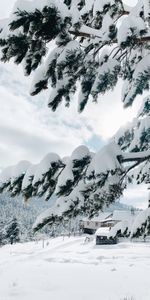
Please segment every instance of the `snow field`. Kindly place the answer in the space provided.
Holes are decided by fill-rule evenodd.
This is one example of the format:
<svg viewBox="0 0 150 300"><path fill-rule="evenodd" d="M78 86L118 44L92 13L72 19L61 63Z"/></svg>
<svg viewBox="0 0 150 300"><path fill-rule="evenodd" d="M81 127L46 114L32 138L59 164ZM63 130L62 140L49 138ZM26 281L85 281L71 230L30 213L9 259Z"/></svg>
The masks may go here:
<svg viewBox="0 0 150 300"><path fill-rule="evenodd" d="M0 250L0 300L39 300L44 299L61 300L92 300L122 300L126 298L129 300L150 300L150 294L149 286L150 280L150 243L134 243L126 242L115 245L103 246L95 246L95 240L85 244L85 237L58 237L44 242L44 249L43 246L43 241L12 245L3 246Z"/></svg>

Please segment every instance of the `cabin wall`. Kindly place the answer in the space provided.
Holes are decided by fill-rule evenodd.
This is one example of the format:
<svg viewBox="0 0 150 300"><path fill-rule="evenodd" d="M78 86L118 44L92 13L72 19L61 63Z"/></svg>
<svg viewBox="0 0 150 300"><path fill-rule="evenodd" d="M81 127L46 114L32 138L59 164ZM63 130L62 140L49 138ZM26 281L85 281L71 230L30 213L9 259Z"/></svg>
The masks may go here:
<svg viewBox="0 0 150 300"><path fill-rule="evenodd" d="M92 221L88 220L90 221L84 221L80 224L80 228L83 229L87 229L96 230L101 227L112 227L118 223L118 221L110 221L106 222L108 221L100 222L96 221Z"/></svg>

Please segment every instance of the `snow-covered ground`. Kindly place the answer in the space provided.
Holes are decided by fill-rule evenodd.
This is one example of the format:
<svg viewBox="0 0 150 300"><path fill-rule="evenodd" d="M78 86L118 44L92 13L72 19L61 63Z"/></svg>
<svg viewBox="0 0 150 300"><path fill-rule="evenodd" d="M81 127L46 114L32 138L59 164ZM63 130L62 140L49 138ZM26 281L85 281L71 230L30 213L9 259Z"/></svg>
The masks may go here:
<svg viewBox="0 0 150 300"><path fill-rule="evenodd" d="M55 300L124 300L150 300L150 243L134 243L126 242L115 245L103 246L95 246L94 240L86 244L85 237L58 237L44 242L44 249L42 241L23 244L9 245L0 248L0 300Z"/></svg>

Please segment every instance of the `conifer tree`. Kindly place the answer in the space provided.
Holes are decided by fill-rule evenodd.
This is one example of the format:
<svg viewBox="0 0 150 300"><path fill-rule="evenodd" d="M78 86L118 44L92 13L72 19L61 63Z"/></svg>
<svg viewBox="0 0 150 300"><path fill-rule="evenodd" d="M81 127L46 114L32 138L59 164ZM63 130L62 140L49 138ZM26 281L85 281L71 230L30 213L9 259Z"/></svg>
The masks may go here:
<svg viewBox="0 0 150 300"><path fill-rule="evenodd" d="M0 245L1 247L4 243L5 238L4 231L5 223L2 221L0 221Z"/></svg>
<svg viewBox="0 0 150 300"><path fill-rule="evenodd" d="M12 59L17 64L22 64L27 77L34 71L34 77L31 88L31 95L35 95L51 87L52 91L49 98L48 105L54 112L63 101L67 107L71 104L72 95L76 93L77 87L80 83L79 102L78 111L82 112L89 101L97 102L100 96L115 87L120 78L123 82L122 100L125 107L131 106L137 96L149 90L150 71L150 5L148 1L139 0L135 6L131 8L121 0L68 0L34 0L22 2L17 0L12 16L2 26L0 36L0 45L2 53L1 59L4 63ZM1 175L0 182L0 192L7 190L13 196L22 193L26 199L36 195L40 197L44 195L47 201L54 193L57 198L55 206L38 219L35 225L36 230L47 224L57 223L67 216L71 217L82 213L92 216L105 205L111 203L121 196L128 183L134 180L138 183L150 183L150 99L148 95L135 121L126 129L118 132L112 141L97 153L92 153L84 146L77 148L68 159L64 159L55 154L49 154L36 166L28 162L20 162L17 166L6 169ZM55 47L51 48L52 42Z"/></svg>
<svg viewBox="0 0 150 300"><path fill-rule="evenodd" d="M5 240L7 240L8 243L12 244L18 242L19 242L20 239L19 234L20 234L19 225L16 218L14 217L7 225L6 229L4 230L6 231Z"/></svg>

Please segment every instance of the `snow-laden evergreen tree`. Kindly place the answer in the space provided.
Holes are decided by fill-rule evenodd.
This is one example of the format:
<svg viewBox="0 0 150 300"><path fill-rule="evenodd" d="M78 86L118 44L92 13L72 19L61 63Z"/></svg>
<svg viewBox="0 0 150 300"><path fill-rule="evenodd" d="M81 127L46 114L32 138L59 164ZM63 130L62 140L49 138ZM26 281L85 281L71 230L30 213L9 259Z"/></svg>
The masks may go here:
<svg viewBox="0 0 150 300"><path fill-rule="evenodd" d="M149 193L148 208L144 210L139 214L135 220L131 229L131 235L130 233L131 238L137 238L142 237L145 241L146 236L150 236L150 195Z"/></svg>
<svg viewBox="0 0 150 300"><path fill-rule="evenodd" d="M98 101L99 96L115 87L119 79L123 80L122 100L125 107L132 105L137 95L149 90L150 68L150 6L149 1L139 0L135 6L131 8L121 0L63 0L48 0L24 1L17 1L10 19L1 22L0 44L2 53L1 60L6 62L12 59L18 64L22 63L26 75L30 75L34 70L34 75L31 90L31 95L35 95L45 89L52 88L48 103L49 107L54 111L63 102L69 107L73 95L80 85L79 100L79 111L81 112L89 101ZM91 153L87 147L81 146L74 150L69 158L61 158L56 154L52 153L47 155L37 166L25 161L20 163L16 166L4 170L1 176L0 191L8 190L12 196L22 193L25 199L35 196L44 196L47 201L54 194L58 197L54 206L40 217L35 224L35 231L47 223L51 224L59 222L68 217L74 217L79 214L86 214L92 216L105 205L111 203L121 196L125 187L127 187L128 181L134 180L138 183L150 183L150 100L149 95L144 101L141 109L136 119L126 130L119 131L113 140L97 153Z"/></svg>
<svg viewBox="0 0 150 300"><path fill-rule="evenodd" d="M133 239L136 238L140 238L145 241L146 237L149 236L150 236L150 208L148 208L146 209L141 211L137 214L133 220L131 219L123 221L118 223L110 230L109 235L111 237L116 237L120 238L120 237Z"/></svg>
<svg viewBox="0 0 150 300"><path fill-rule="evenodd" d="M34 222L38 215L50 206L51 204L52 198L49 202L42 201L38 198L34 198L34 200L29 202L28 203L23 201L22 197L15 197L12 202L12 199L8 193L3 193L5 194L0 195L0 245L5 244L11 242L5 238L6 236L6 229L11 220L16 217L19 225L20 233L19 238L20 236L20 242L25 242L33 240L37 239L36 238L36 237L33 233L32 226ZM47 234L49 237L51 234L52 228L44 228L42 231L43 234ZM57 229L56 227L56 231L57 233Z"/></svg>
<svg viewBox="0 0 150 300"><path fill-rule="evenodd" d="M16 217L15 217L11 219L7 225L6 227L5 225L5 239L6 243L8 243L12 244L20 241L20 230L18 222Z"/></svg>
<svg viewBox="0 0 150 300"><path fill-rule="evenodd" d="M6 220L4 221L1 220L0 223L0 246L4 245L5 243L5 228Z"/></svg>
<svg viewBox="0 0 150 300"><path fill-rule="evenodd" d="M148 202L149 202L148 208L140 211L136 211L136 213L126 220L119 222L110 230L109 235L111 237L123 237L127 238L130 237L130 239L138 238L142 238L145 242L146 237L149 236L150 236L150 195L149 193L149 198Z"/></svg>

